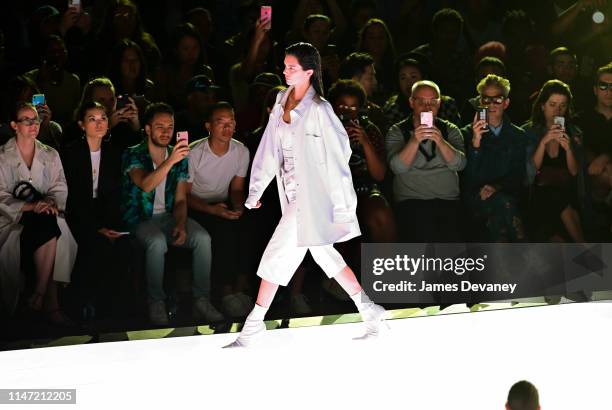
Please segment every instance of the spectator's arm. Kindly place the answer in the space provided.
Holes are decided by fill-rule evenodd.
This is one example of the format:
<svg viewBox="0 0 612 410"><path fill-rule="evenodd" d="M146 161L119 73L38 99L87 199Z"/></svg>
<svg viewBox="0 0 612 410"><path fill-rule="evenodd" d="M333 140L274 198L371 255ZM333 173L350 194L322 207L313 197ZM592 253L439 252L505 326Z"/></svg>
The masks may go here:
<svg viewBox="0 0 612 410"><path fill-rule="evenodd" d="M175 200L173 208L173 215L176 221L176 226L183 227L183 229L186 225L187 217L187 199L189 188L189 183L186 181L179 181L176 188Z"/></svg>
<svg viewBox="0 0 612 410"><path fill-rule="evenodd" d="M465 168L467 161L464 153L465 151L463 137L459 129L455 126L448 126L448 140L443 139L437 146L445 160L449 169L453 171L460 171Z"/></svg>
<svg viewBox="0 0 612 410"><path fill-rule="evenodd" d="M347 22L345 17L342 11L338 5L336 0L327 0L327 4L329 8L332 20L335 26L333 32L334 38L337 38L343 34L347 28Z"/></svg>
<svg viewBox="0 0 612 410"><path fill-rule="evenodd" d="M262 21L257 20L255 28L255 32L245 59L241 62L240 67L237 73L244 79L248 81L256 75L255 69L257 68L256 62L261 44L266 40L267 32Z"/></svg>
<svg viewBox="0 0 612 410"><path fill-rule="evenodd" d="M47 167L46 172L50 172L50 185L45 195L53 200L58 210L65 210L68 194L68 189L62 165L59 154L55 151L54 152L53 162Z"/></svg>
<svg viewBox="0 0 612 410"><path fill-rule="evenodd" d="M398 126L394 125L390 129L387 135L386 142L385 144L390 168L394 174L400 174L409 171L411 167L418 167L423 165L424 159L417 155L418 147L418 143L414 137L410 136L408 143L406 143L401 130Z"/></svg>
<svg viewBox="0 0 612 410"><path fill-rule="evenodd" d="M244 209L244 203L246 198L245 189L245 177L234 176L230 183L229 192L229 196L230 202L234 211L242 212Z"/></svg>

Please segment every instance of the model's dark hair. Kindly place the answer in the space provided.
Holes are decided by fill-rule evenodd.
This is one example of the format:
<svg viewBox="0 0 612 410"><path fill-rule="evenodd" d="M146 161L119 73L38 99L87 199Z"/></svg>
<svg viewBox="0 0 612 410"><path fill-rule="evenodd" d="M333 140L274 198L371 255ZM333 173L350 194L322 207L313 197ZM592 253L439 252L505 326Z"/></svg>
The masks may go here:
<svg viewBox="0 0 612 410"><path fill-rule="evenodd" d="M93 109L97 109L102 110L106 114L106 110L104 106L98 102L97 101L89 100L80 105L75 112L75 119L78 121L84 121L86 113L90 110Z"/></svg>
<svg viewBox="0 0 612 410"><path fill-rule="evenodd" d="M303 70L313 70L313 74L310 79L312 85L319 96L323 97L324 93L322 80L321 59L319 52L312 44L304 42L300 42L291 45L285 49L285 55L291 55L297 58L298 61Z"/></svg>
<svg viewBox="0 0 612 410"><path fill-rule="evenodd" d="M508 407L512 410L517 409L537 409L539 405L539 396L537 388L531 383L525 380L523 380L514 384L511 388L508 394L507 403Z"/></svg>
<svg viewBox="0 0 612 410"><path fill-rule="evenodd" d="M541 88L533 104L530 122L534 125L545 125L545 119L541 107L553 94L558 94L566 96L568 100L568 106L567 111L565 114L566 119L570 120L573 116L572 99L572 94L569 86L565 83L559 80L549 80Z"/></svg>
<svg viewBox="0 0 612 410"><path fill-rule="evenodd" d="M168 114L174 117L174 110L169 104L161 102L153 103L147 106L143 117L143 121L145 125L151 126L154 117L159 114Z"/></svg>
<svg viewBox="0 0 612 410"><path fill-rule="evenodd" d="M331 104L335 105L338 99L342 96L347 95L356 97L358 100L359 108L363 108L366 102L366 93L364 89L358 81L352 80L339 80L330 87L328 95L328 99Z"/></svg>

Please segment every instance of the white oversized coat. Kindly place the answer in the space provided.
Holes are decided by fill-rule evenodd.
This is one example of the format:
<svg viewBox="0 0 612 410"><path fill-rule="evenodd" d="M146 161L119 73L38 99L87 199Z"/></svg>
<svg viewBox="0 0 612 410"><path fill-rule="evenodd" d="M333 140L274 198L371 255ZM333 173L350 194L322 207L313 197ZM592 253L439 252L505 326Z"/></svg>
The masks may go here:
<svg viewBox="0 0 612 410"><path fill-rule="evenodd" d="M353 186L350 168L348 164L351 153L348 135L328 102L317 95L311 86L299 105L294 109L295 121L293 145L295 174L298 236L298 246L321 246L349 240L361 234L356 215L357 198ZM283 109L291 88L278 94L257 151L253 160L248 197L245 204L249 208L253 208L262 195L272 178L276 177L282 212L284 212L288 203L281 176L283 157L278 129L283 113Z"/></svg>
<svg viewBox="0 0 612 410"><path fill-rule="evenodd" d="M20 236L23 227L18 223L22 215L21 210L25 202L13 197L12 192L15 185L21 181L28 181L43 195L53 198L60 210L65 209L68 192L65 178L59 154L52 148L36 141L35 153L31 169L26 166L18 150L15 139L13 138L0 148L0 299L6 306L10 312L14 311L23 283L20 264ZM57 221L62 234L58 240L53 275L53 279L60 282L69 282L77 251L77 245L64 218L58 216Z"/></svg>

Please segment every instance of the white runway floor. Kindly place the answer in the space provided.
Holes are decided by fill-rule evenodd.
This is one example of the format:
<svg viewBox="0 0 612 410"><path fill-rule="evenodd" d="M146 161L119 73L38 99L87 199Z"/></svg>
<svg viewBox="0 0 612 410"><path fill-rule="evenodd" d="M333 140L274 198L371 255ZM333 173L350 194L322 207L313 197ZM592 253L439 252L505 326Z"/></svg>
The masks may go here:
<svg viewBox="0 0 612 410"><path fill-rule="evenodd" d="M51 405L52 409L131 409L162 408L170 410L189 408L208 409L416 409L454 410L503 409L508 389L516 380L527 379L539 388L542 410L612 409L612 303L583 303L390 320L391 331L375 342L361 342L350 339L361 333L362 323L354 323L267 331L258 347L250 349L220 349L235 338L237 334L227 334L107 343L0 352L0 388L77 388L77 405ZM49 405L17 405L18 409L40 409Z"/></svg>

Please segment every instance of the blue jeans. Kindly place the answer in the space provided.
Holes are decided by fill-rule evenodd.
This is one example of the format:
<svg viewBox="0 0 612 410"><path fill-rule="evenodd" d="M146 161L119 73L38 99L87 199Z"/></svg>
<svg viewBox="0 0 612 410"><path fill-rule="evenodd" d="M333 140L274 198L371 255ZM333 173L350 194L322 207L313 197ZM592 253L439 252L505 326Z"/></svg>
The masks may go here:
<svg viewBox="0 0 612 410"><path fill-rule="evenodd" d="M165 257L168 247L176 239L171 235L176 223L173 215L167 213L155 215L150 219L142 222L135 227L134 234L145 249L145 270L147 278L147 289L150 301L165 300L166 296L163 289L163 281ZM210 290L211 252L211 238L207 231L192 219L188 218L186 224L186 240L180 247L192 249L192 266L193 276L192 289L193 297L197 298L202 296L209 297Z"/></svg>

